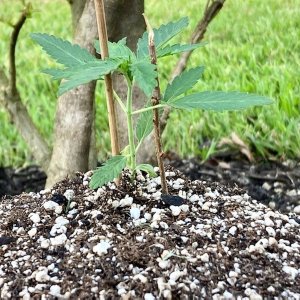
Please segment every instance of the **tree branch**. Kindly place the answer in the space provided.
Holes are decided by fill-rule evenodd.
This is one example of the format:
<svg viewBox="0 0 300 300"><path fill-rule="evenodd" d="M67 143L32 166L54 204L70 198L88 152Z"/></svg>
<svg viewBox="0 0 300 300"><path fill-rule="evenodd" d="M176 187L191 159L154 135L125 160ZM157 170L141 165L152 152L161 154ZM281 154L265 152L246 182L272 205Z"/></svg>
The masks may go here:
<svg viewBox="0 0 300 300"><path fill-rule="evenodd" d="M198 23L190 39L191 44L199 43L203 38L210 23L223 7L225 0L213 0L211 3L211 0L207 0L206 6L204 11L204 15ZM172 73L171 80L173 80L177 76L181 74L185 69L187 65L189 59L193 51L194 50L183 52L176 65ZM164 111L160 120L161 128L161 133L165 129L169 115L171 111L171 107L165 107Z"/></svg>
<svg viewBox="0 0 300 300"><path fill-rule="evenodd" d="M16 86L16 76L15 53L16 46L19 34L30 12L30 6L27 6L21 14L19 19L16 24L13 25L13 31L11 35L9 54L9 79L5 74L3 70L0 70L0 103L7 109L12 121L23 138L28 145L36 160L40 164L44 171L47 171L50 158L50 150L46 142L41 135L32 121L25 106L23 104Z"/></svg>
<svg viewBox="0 0 300 300"><path fill-rule="evenodd" d="M10 91L9 91L12 96L14 96L17 94L16 81L16 72L15 55L15 51L19 33L27 18L28 12L26 8L21 14L19 19L15 25L13 25L13 30L11 35L9 51L9 87Z"/></svg>

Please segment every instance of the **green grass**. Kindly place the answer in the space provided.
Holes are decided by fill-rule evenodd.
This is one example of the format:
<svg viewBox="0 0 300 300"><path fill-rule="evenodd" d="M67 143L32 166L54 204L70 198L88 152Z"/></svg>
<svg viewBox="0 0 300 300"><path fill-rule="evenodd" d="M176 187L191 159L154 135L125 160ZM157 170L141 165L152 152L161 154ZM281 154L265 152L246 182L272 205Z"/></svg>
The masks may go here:
<svg viewBox="0 0 300 300"><path fill-rule="evenodd" d="M205 36L208 46L195 51L189 63L189 68L200 64L206 66L204 78L197 86L197 90L237 90L257 93L268 96L275 100L274 105L235 113L189 112L172 111L170 121L164 134L164 142L165 148L175 151L183 156L198 156L204 159L215 150L218 141L234 132L260 157L269 158L274 157L282 159L299 157L300 147L300 78L299 74L300 58L300 9L297 4L297 0L284 1L273 0L265 1L255 0L243 1L227 1L223 9L210 26ZM17 49L18 85L22 98L36 124L45 138L51 143L56 100L57 83L51 82L48 76L40 73L41 69L50 67L53 63L41 49L29 39L29 32L46 32L65 38L71 39L71 21L69 7L64 0L41 1L33 0L34 7L38 10L22 29ZM183 1L168 0L164 1L146 0L146 14L154 26L188 15L192 25L180 36L181 42L186 42L203 11L206 1L190 0L186 6L182 5ZM20 166L33 160L29 150L9 120L4 108L0 108L0 165L11 165ZM97 131L99 158L106 156L109 151L109 138L105 104L103 93L98 88L97 97ZM0 22L1 39L0 44L0 67L7 67L7 55L10 27ZM12 5L10 0L3 0L0 5L0 18L9 20L17 15L17 1ZM165 87L176 60L164 59L159 63L162 87ZM208 147L206 141L214 141Z"/></svg>

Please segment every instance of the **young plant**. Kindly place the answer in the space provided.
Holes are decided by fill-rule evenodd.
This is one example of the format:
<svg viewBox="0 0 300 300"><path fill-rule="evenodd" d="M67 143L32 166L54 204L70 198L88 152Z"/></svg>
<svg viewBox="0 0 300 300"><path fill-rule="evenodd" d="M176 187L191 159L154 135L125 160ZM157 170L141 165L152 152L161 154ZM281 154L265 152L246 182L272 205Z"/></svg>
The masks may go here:
<svg viewBox="0 0 300 300"><path fill-rule="evenodd" d="M52 57L65 68L61 69L48 69L43 71L56 80L62 80L59 89L58 94L60 95L82 84L101 79L107 74L117 72L123 75L127 83L127 99L124 105L118 94L114 92L115 99L127 117L128 144L119 155L113 156L101 167L95 170L89 186L94 189L100 187L118 177L124 168L128 167L134 175L137 170L145 171L151 175L155 175L153 167L147 164L136 165L136 154L145 138L151 133L153 128L152 115L152 109L161 109L167 106L178 109L190 110L195 109L204 109L218 111L244 109L256 105L263 105L273 103L270 99L258 95L238 92L204 91L187 95L185 94L198 82L204 71L203 65L198 67L185 71L168 84L165 91L162 95L159 104L153 106L150 101L153 92L157 84L158 73L155 65L151 63L148 46L148 34L146 31L138 41L136 54L126 46L126 37L116 43L109 42L108 46L109 52L109 57L102 60L96 58L86 50L61 39L47 34L35 33L30 36ZM203 43L187 45L175 44L170 43L171 39L181 32L188 24L187 16L175 22L171 22L154 30L154 40L157 59L202 47ZM133 87L136 83L149 99L148 103L144 108L133 111ZM134 128L133 118L136 113L140 115ZM100 53L99 41L95 41L96 52Z"/></svg>

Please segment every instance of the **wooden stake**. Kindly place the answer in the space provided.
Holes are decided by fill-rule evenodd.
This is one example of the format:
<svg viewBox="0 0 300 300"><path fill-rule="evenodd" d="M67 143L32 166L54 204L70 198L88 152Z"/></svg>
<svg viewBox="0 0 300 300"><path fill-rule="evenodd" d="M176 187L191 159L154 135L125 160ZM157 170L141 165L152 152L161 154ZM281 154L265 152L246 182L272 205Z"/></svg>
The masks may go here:
<svg viewBox="0 0 300 300"><path fill-rule="evenodd" d="M105 75L105 85L107 105L109 124L112 156L120 154L120 149L118 139L117 125L117 121L114 103L112 79L111 74L107 74L109 75ZM97 22L99 38L101 53L101 58L104 59L109 56L108 47L108 42L105 16L104 5L103 0L94 0L96 13Z"/></svg>
<svg viewBox="0 0 300 300"><path fill-rule="evenodd" d="M157 108L153 110L153 115L154 135L156 147L156 155L159 168L160 172L161 183L162 189L162 193L168 194L168 190L167 185L163 160L162 158L164 153L163 154L161 139L160 134L159 115L159 111ZM152 28L145 15L143 14L147 26L148 32L148 38L149 52L152 64L157 65L157 61L156 52L154 41L154 33ZM160 89L159 80L157 76L157 84L153 92L152 97L152 105L154 106L159 104L160 96Z"/></svg>

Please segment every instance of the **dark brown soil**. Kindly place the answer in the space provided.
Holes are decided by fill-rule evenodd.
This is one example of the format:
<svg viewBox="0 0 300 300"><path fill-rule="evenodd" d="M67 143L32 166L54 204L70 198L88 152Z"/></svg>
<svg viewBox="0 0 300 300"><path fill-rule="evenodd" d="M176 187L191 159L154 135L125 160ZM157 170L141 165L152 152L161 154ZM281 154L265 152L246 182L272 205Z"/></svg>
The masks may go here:
<svg viewBox="0 0 300 300"><path fill-rule="evenodd" d="M6 195L0 203L0 299L208 299L282 299L300 299L300 220L296 214L283 214L254 200L243 190L237 187L206 181L192 181L174 169L169 168L167 176L170 193L182 201L181 206L170 206L167 199L162 195L159 177L151 179L141 174L131 183L128 173L124 173L120 187L112 184L96 191L90 190L88 184L90 173L80 175L74 180L64 180L50 190L10 197Z"/></svg>

